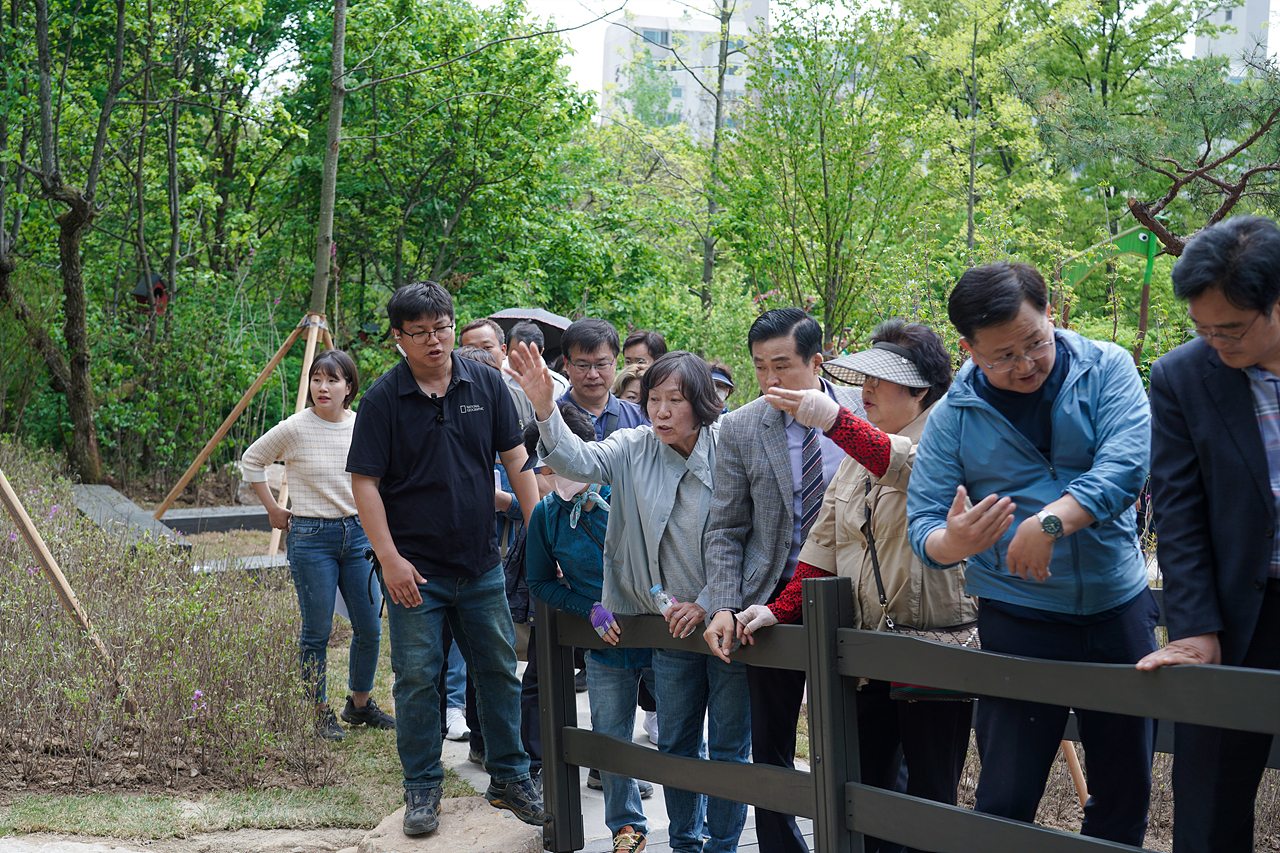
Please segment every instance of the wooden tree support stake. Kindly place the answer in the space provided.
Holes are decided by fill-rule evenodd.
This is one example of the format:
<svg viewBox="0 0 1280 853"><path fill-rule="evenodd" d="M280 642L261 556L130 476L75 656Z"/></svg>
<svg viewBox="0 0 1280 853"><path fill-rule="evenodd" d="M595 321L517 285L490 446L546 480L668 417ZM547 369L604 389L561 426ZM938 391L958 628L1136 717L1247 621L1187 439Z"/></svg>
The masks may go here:
<svg viewBox="0 0 1280 853"><path fill-rule="evenodd" d="M90 624L88 617L47 546L3 472L0 469L0 499L8 513L18 527L29 548L53 586L64 608L77 622L90 642L100 663L123 697L124 709L131 714L137 713L137 704L131 695L116 667L109 651Z"/></svg>
<svg viewBox="0 0 1280 853"><path fill-rule="evenodd" d="M1085 779L1074 744L1068 740L1062 740L1060 745L1082 808L1084 808L1089 797Z"/></svg>
<svg viewBox="0 0 1280 853"><path fill-rule="evenodd" d="M308 332L309 353L303 368L304 381L310 365L310 357L314 350L314 343L316 331L323 331L327 343L331 346L331 340L323 314L308 313L286 339L237 404L153 514L157 520L161 519L210 455L281 361L304 331ZM302 399L305 403L305 386Z"/></svg>
<svg viewBox="0 0 1280 853"><path fill-rule="evenodd" d="M295 413L303 411L307 401L309 386L309 375L315 354L318 336L323 333L327 348L332 348L332 340L328 330L325 326L323 315L307 315L308 322L313 317L317 318L318 322L309 323L307 329L307 337L295 406ZM273 528L269 544L268 557L278 554L282 534L281 530ZM281 488L278 501L280 507L287 508L288 494L288 483L286 479Z"/></svg>

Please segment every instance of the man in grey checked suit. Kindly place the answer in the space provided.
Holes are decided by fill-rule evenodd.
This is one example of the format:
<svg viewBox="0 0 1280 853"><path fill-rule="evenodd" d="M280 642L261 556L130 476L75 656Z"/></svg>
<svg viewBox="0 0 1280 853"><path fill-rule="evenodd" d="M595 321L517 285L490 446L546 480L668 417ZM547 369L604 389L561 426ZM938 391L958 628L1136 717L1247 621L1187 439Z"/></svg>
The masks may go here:
<svg viewBox="0 0 1280 853"><path fill-rule="evenodd" d="M713 652L728 660L735 634L734 613L754 604L768 604L781 592L794 571L805 532L822 500L822 494L846 453L820 432L813 436L801 425L760 398L721 418L712 504L705 544L710 618L704 637ZM861 417L865 413L857 390L833 387L820 377L822 332L818 323L800 308L784 308L768 311L755 320L747 337L761 391L778 386L796 390L820 388ZM806 679L803 672L747 666L751 711L753 762L794 768L795 734ZM793 817L756 807L756 827L761 853L807 853L807 847Z"/></svg>

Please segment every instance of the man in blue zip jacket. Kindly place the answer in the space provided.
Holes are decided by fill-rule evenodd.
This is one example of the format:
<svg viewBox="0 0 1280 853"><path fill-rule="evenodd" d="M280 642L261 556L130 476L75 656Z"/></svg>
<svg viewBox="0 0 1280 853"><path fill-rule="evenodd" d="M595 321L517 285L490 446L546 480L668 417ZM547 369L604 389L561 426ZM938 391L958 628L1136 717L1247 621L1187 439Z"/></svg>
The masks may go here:
<svg viewBox="0 0 1280 853"><path fill-rule="evenodd" d="M980 599L979 629L983 650L1042 659L1104 663L1134 663L1157 647L1154 634L1158 609L1148 588L1145 564L1138 546L1134 505L1146 477L1150 454L1150 409L1132 358L1118 346L1054 328L1044 279L1032 266L1002 262L967 270L949 297L948 312L969 356L948 393L937 405L919 443L908 496L909 539L924 564L942 569L967 559L966 592ZM996 697L981 698L974 725L983 769L976 794L976 811L1032 822L1068 716L1068 708ZM1082 834L1140 847L1146 831L1154 732L1151 720L1076 708L1091 794L1084 810Z"/></svg>

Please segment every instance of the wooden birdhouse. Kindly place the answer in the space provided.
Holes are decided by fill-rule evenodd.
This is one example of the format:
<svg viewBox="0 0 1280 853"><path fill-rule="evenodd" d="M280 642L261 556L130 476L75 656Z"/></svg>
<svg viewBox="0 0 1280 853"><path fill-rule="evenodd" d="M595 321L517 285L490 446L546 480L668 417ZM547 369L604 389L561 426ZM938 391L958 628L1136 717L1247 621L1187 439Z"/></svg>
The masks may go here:
<svg viewBox="0 0 1280 853"><path fill-rule="evenodd" d="M167 285L163 278L158 274L152 274L150 278L150 292L154 299L154 315L163 316L166 312L169 296ZM149 310L148 285L147 279L145 275L140 278L138 283L131 293L138 305L138 313L145 313Z"/></svg>

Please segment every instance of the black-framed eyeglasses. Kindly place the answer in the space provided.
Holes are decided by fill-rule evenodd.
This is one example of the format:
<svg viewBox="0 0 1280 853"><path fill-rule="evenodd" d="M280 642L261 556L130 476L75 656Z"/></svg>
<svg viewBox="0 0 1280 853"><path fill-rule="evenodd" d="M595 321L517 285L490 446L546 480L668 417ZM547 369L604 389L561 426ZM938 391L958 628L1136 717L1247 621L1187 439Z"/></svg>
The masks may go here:
<svg viewBox="0 0 1280 853"><path fill-rule="evenodd" d="M1237 343L1241 341L1248 333L1252 327L1262 315L1260 311L1238 336L1224 333L1204 331L1201 327L1197 326L1193 329L1194 334L1206 341L1210 341L1215 338L1226 342Z"/></svg>
<svg viewBox="0 0 1280 853"><path fill-rule="evenodd" d="M402 332L403 335L409 338L416 344L420 344L429 341L433 338L438 341L448 332L450 332L455 328L455 324L451 323L443 326L439 326L432 329L421 331L416 333Z"/></svg>
<svg viewBox="0 0 1280 853"><path fill-rule="evenodd" d="M975 354L975 358L983 364L986 368L994 373L1005 373L1013 371L1022 360L1034 361L1047 355L1056 344L1053 338L1034 345L1023 355L1006 358L990 363Z"/></svg>
<svg viewBox="0 0 1280 853"><path fill-rule="evenodd" d="M589 362L573 361L568 362L574 369L583 374L587 374L594 370L598 373L603 373L616 365L616 361Z"/></svg>

